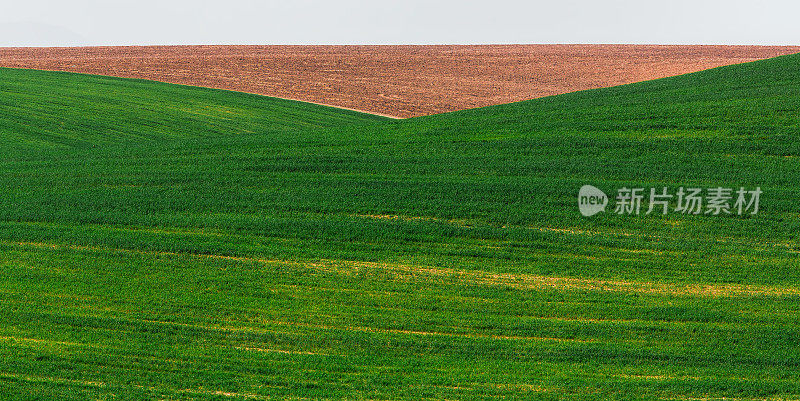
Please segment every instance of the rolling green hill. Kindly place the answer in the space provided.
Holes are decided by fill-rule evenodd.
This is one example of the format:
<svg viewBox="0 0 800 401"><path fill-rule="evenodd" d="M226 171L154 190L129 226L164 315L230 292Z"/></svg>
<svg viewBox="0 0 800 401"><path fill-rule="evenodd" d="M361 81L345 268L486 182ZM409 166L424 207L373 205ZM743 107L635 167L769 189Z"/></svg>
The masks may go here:
<svg viewBox="0 0 800 401"><path fill-rule="evenodd" d="M153 142L170 139L205 138L219 135L236 136L257 132L261 134L284 133L291 130L337 126L350 123L386 120L380 117L329 107L227 91L159 83L142 80L126 79L59 72L49 72L0 68L0 126L3 130L0 139L0 151L7 152L30 149L107 146L146 140Z"/></svg>
<svg viewBox="0 0 800 401"><path fill-rule="evenodd" d="M420 399L794 399L800 396L800 245L800 144L800 54L643 83L403 121L391 121L324 107L229 92L70 74L0 69L0 189L0 393L21 399L226 399L295 398ZM588 219L578 213L577 191L588 183L614 197L619 188L759 187L764 191L758 215L617 215L611 210Z"/></svg>

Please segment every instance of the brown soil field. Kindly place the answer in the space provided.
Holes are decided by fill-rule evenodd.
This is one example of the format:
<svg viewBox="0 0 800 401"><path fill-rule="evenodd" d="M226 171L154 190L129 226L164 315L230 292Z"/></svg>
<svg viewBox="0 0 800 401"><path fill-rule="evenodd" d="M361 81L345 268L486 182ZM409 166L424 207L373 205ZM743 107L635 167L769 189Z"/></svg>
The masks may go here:
<svg viewBox="0 0 800 401"><path fill-rule="evenodd" d="M156 46L134 47L36 48L0 48L0 67L9 67L67 71L143 79L239 91L324 104L398 117L412 117L525 100L575 91L630 83L676 75L727 65L800 52L800 47L776 46L670 46L648 45L477 45L473 46Z"/></svg>

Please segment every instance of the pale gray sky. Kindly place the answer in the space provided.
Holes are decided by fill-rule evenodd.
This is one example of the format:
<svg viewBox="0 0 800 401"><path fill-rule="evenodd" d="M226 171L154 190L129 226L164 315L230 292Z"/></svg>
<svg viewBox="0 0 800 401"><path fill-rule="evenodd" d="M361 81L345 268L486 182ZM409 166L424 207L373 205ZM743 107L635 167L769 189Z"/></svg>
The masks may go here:
<svg viewBox="0 0 800 401"><path fill-rule="evenodd" d="M642 43L665 44L800 44L800 3L796 0L569 0L527 1L495 0L478 2L450 0L415 0L393 1L369 0L268 0L264 1L248 0L0 0L0 46L142 45L149 44L444 44L503 43Z"/></svg>

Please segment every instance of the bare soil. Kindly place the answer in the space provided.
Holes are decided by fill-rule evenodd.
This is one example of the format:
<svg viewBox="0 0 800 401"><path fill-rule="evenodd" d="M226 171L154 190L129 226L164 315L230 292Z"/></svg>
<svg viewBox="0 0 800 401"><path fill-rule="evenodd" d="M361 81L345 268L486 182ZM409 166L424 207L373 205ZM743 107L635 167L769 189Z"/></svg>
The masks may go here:
<svg viewBox="0 0 800 401"><path fill-rule="evenodd" d="M482 45L478 46L170 46L59 48L0 48L0 67L9 67L67 71L143 79L239 91L312 102L399 117L412 117L525 100L575 91L630 83L676 75L722 66L800 52L800 47L775 46L682 46L631 45Z"/></svg>

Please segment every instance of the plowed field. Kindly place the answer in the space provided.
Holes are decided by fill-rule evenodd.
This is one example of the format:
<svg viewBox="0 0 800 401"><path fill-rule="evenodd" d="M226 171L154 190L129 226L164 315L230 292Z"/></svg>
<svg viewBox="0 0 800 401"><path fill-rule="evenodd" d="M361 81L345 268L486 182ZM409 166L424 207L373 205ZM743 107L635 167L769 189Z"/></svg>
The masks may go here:
<svg viewBox="0 0 800 401"><path fill-rule="evenodd" d="M618 85L682 74L715 67L800 52L799 47L602 45L487 45L483 46L165 46L143 47L41 48L0 48L0 66L67 71L145 79L247 92L325 104L399 117L411 117L512 102L581 90Z"/></svg>

